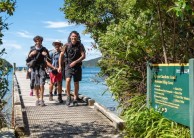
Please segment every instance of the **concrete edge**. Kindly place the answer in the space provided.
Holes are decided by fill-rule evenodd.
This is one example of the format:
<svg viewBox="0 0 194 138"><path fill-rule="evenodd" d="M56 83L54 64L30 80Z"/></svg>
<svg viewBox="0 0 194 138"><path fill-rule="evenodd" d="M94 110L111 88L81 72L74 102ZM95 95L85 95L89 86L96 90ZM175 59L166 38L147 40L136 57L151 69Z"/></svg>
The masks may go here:
<svg viewBox="0 0 194 138"><path fill-rule="evenodd" d="M14 101L13 105L14 111L14 126L15 134L20 136L24 136L25 134L25 127L23 118L22 107L20 97L19 91L19 87L16 76L14 74L13 80L14 78L14 83L13 85L14 89L13 87L14 98L13 103Z"/></svg>
<svg viewBox="0 0 194 138"><path fill-rule="evenodd" d="M98 103L94 103L94 109L95 109L99 111L104 115L110 120L112 121L114 127L119 130L123 130L124 128L124 121L116 115L100 104Z"/></svg>

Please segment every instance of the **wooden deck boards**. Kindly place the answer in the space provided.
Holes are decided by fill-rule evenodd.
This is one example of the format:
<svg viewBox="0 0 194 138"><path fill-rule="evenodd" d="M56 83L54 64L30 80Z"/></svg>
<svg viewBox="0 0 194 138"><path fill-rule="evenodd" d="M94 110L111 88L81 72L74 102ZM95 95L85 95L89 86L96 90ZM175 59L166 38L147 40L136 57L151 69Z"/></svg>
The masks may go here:
<svg viewBox="0 0 194 138"><path fill-rule="evenodd" d="M88 138L98 138L96 137L103 138L103 137L110 138L114 138L121 137L117 130L112 126L112 122L100 112L94 109L93 106L87 106L83 103L79 103L79 106L75 107L69 107L65 105L65 102L61 104L57 103L57 96L54 96L54 101L49 101L48 98L49 91L48 90L48 83L46 83L45 88L44 99L46 106L42 107L34 105L36 100L35 96L29 96L30 84L30 80L26 78L26 73L23 71L16 71L16 78L19 87L18 91L20 96L22 111L22 116L24 120L25 136L22 137L47 138L83 138L81 137ZM66 97L63 92L63 100L66 101Z"/></svg>

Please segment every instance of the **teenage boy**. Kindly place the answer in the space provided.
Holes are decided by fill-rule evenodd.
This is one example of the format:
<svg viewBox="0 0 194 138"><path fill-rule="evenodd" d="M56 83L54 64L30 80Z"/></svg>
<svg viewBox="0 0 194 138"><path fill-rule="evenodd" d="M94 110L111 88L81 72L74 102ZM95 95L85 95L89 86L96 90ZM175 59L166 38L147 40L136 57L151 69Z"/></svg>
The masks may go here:
<svg viewBox="0 0 194 138"><path fill-rule="evenodd" d="M35 36L33 39L35 43L35 44L31 50L30 51L26 60L27 64L28 63L31 61L35 60L36 61L34 65L29 67L33 70L31 70L31 84L33 84L34 91L36 95L37 100L36 101L35 105L38 106L45 106L44 99L43 101L44 92L44 88L46 77L46 72L45 68L48 66L54 68L49 62L48 59L50 59L48 50L47 49L47 48L42 45L43 39L43 37L41 36Z"/></svg>

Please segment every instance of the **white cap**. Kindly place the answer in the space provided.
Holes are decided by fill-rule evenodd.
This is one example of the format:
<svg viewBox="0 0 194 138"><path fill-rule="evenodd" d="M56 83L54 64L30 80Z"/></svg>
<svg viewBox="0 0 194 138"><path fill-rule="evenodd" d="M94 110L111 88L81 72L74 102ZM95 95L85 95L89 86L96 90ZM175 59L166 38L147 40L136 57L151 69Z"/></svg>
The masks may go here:
<svg viewBox="0 0 194 138"><path fill-rule="evenodd" d="M60 40L56 40L51 44L54 46L57 44L55 43L59 43L61 47L63 44Z"/></svg>

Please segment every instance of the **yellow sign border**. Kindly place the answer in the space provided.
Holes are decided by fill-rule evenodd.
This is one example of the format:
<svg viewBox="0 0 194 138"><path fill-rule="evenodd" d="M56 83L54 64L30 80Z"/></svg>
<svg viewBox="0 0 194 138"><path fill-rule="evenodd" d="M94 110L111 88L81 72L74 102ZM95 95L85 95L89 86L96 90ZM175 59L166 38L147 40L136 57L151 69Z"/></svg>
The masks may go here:
<svg viewBox="0 0 194 138"><path fill-rule="evenodd" d="M189 64L187 63L171 63L167 64L150 64L153 66L189 66Z"/></svg>

